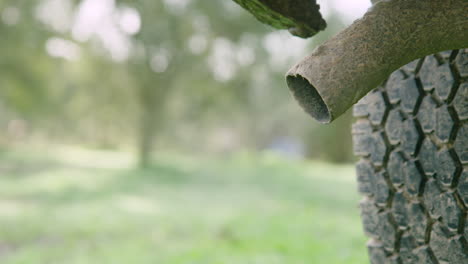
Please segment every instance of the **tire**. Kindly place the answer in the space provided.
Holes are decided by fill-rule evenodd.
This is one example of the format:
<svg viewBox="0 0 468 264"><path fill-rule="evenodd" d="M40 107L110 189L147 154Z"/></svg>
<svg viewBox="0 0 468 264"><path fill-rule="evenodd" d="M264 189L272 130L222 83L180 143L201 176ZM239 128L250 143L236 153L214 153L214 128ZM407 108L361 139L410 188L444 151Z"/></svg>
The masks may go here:
<svg viewBox="0 0 468 264"><path fill-rule="evenodd" d="M468 263L468 106L468 49L442 52L414 61L394 72L387 81L367 95L355 105L353 113L357 119L353 126L353 151L361 158L357 164L358 190L364 197L360 203L364 231L370 239L367 245L371 264L464 264Z"/></svg>

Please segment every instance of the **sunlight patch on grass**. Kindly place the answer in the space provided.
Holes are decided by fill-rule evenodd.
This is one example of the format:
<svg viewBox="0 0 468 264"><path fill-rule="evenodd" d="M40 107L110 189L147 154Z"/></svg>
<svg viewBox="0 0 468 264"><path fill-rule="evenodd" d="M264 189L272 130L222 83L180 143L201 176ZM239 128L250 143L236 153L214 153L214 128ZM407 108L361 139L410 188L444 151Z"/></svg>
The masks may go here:
<svg viewBox="0 0 468 264"><path fill-rule="evenodd" d="M156 201L138 196L132 195L119 195L115 200L116 206L121 209L129 213L136 214L155 214L161 211L161 210Z"/></svg>
<svg viewBox="0 0 468 264"><path fill-rule="evenodd" d="M136 164L134 157L131 153L123 152L110 151L98 150L93 150L77 147L61 146L57 146L54 150L54 155L57 159L66 164L69 164L73 166L80 166L85 168L108 169L126 169L130 168Z"/></svg>
<svg viewBox="0 0 468 264"><path fill-rule="evenodd" d="M2 199L1 201L0 199L0 217L16 217L21 214L25 211L31 209L31 205L28 203L23 201L13 200Z"/></svg>

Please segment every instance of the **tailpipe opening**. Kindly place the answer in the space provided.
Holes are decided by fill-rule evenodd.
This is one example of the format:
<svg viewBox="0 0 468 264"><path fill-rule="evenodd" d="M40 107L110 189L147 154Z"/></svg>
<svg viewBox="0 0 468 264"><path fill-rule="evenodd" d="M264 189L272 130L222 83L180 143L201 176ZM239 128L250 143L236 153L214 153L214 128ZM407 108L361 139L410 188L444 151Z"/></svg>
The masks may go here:
<svg viewBox="0 0 468 264"><path fill-rule="evenodd" d="M287 84L292 93L294 97L306 113L310 115L320 123L329 123L332 121L331 114L327 106L315 87L306 79L300 75L288 75L286 78Z"/></svg>

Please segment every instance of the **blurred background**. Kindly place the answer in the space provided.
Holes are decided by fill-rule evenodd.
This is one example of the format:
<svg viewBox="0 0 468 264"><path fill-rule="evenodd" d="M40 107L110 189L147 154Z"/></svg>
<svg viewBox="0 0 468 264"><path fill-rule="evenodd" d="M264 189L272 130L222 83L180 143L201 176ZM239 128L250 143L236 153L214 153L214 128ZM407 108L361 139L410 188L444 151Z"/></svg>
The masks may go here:
<svg viewBox="0 0 468 264"><path fill-rule="evenodd" d="M364 237L361 229L357 206L359 198L355 187L350 128L352 120L349 112L331 125L319 125L303 112L289 93L283 77L288 68L325 40L362 15L370 5L370 1L318 1L328 24L327 30L307 41L263 25L230 0L203 1L197 0L0 0L0 263L162 263L367 263Z"/></svg>

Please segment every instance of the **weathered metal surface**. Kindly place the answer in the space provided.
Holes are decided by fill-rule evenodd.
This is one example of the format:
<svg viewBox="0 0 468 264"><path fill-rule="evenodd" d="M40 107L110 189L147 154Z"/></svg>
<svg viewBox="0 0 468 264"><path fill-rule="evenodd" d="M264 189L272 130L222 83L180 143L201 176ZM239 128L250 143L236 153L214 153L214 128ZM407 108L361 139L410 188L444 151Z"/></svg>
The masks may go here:
<svg viewBox="0 0 468 264"><path fill-rule="evenodd" d="M287 75L287 84L302 107L314 118L323 123L328 123L337 118L370 91L378 86L394 71L400 67L418 58L441 51L468 47L468 0L388 0L377 2L362 18L357 20L350 26L315 49L312 54L308 56L292 68Z"/></svg>

